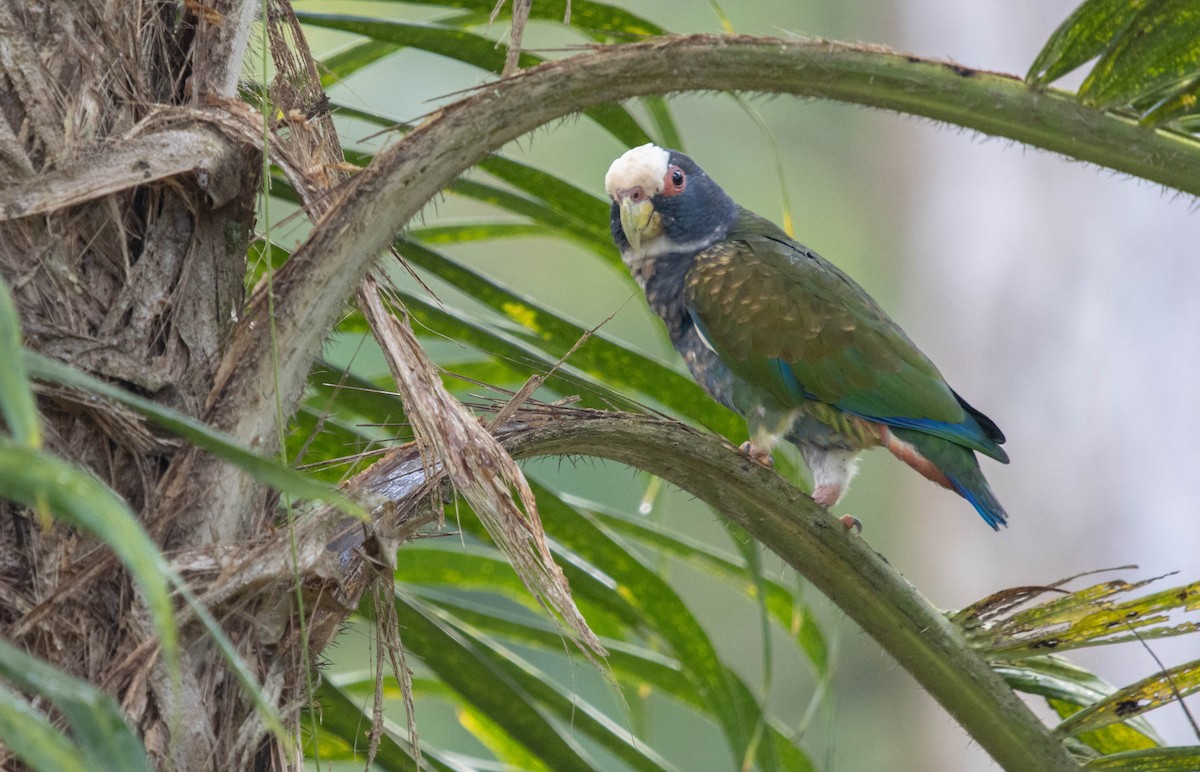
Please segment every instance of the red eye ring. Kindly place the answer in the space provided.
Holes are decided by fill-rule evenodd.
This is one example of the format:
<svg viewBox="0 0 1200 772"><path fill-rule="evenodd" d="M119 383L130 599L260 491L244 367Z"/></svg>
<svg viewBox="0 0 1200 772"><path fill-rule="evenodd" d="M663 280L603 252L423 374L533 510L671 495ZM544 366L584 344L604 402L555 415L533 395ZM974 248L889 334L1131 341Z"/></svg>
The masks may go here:
<svg viewBox="0 0 1200 772"><path fill-rule="evenodd" d="M662 190L662 194L668 197L673 197L683 192L687 184L687 177L684 171L678 165L671 165L664 176Z"/></svg>

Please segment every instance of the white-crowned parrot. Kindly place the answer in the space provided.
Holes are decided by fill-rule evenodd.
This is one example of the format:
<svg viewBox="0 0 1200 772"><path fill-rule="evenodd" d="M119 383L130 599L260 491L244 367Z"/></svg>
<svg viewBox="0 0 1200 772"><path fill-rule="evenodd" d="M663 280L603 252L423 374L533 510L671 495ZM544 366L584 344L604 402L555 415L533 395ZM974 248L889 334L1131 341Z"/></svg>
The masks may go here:
<svg viewBox="0 0 1200 772"><path fill-rule="evenodd" d="M839 269L765 219L737 205L692 159L679 152L647 144L628 151L612 164L604 181L611 200L611 230L622 256L697 382L716 400L745 417L750 437L742 452L769 465L773 446L783 438L797 446L814 478L813 500L829 508L843 496L861 451L881 445L929 479L966 497L992 529L1006 523L1006 515L980 470L975 451L1007 464L1000 428L952 390L938 370L866 292Z"/></svg>

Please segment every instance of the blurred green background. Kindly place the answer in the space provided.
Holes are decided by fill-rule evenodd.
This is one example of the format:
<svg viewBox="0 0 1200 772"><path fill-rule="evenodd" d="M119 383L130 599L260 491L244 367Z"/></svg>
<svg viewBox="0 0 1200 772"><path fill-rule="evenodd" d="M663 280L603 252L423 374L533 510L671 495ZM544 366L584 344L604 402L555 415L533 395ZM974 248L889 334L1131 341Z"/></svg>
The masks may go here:
<svg viewBox="0 0 1200 772"><path fill-rule="evenodd" d="M928 484L882 452L867 454L851 492L838 508L863 520L865 538L937 605L956 609L1006 586L1047 583L1082 571L1136 563L1144 576L1180 570L1182 581L1200 577L1200 538L1195 512L1200 414L1195 393L1200 377L1200 306L1191 299L1200 283L1194 203L1093 168L913 118L844 105L779 98L682 95L669 100L684 147L738 202L780 222L789 216L799 239L842 267L874 295L967 399L996 420L1009 437L1010 467L985 461L985 471L1011 515L1011 528L994 535L962 500ZM790 641L774 641L769 703L786 724L802 729L816 767L827 770L988 770L995 766L893 661L815 592L801 593L817 610L834 659L829 684L820 684ZM863 41L1021 76L1053 29L1075 8L1074 0L814 0L804 3L666 1L618 4L674 32L734 32ZM634 284L591 252L560 240L526 237L440 247L467 265L588 329L604 321L603 334L684 371ZM526 463L531 479L614 512L640 515L732 554L739 550L710 510L673 489L655 490L647 476L616 465L585 460ZM328 89L333 101L411 123L493 76L478 69L407 49L384 58ZM664 699L629 708L591 668L558 656L529 656L621 723L644 727L648 741L686 770L731 769L735 764L717 730ZM745 595L680 562L666 561L663 569L732 665L754 686L764 679L759 610ZM503 154L552 172L599 196L608 165L627 148L589 121L573 117L509 145ZM481 750L450 703L425 697L416 704L421 737L435 746ZM1074 657L1115 683L1128 683L1157 669L1144 649L1128 646ZM381 356L361 335L339 334L329 344L328 359L370 379L387 373ZM300 2L298 10L415 20L436 18L445 11L395 3ZM429 206L416 226L504 220L492 207L448 195ZM333 672L365 670L374 660L370 625L355 624L330 654ZM566 54L582 40L553 22L537 21L526 31L525 48L549 58ZM396 138L361 120L338 118L346 147L376 150ZM456 341L423 336L435 360L452 368L481 358ZM506 323L435 279L428 284L446 304L500 328ZM318 58L347 48L355 36L309 27L310 42ZM1187 742L1186 723L1170 708L1150 718L1168 741ZM1153 644L1168 663L1195 651L1186 638ZM300 218L279 226L272 239L286 247L302 236ZM765 575L792 586L797 579L768 557ZM401 270L393 270L395 283L416 294L424 291ZM506 32L507 10L487 34L499 40ZM387 716L403 726L403 708L393 700ZM438 546L454 550L460 539L448 536Z"/></svg>

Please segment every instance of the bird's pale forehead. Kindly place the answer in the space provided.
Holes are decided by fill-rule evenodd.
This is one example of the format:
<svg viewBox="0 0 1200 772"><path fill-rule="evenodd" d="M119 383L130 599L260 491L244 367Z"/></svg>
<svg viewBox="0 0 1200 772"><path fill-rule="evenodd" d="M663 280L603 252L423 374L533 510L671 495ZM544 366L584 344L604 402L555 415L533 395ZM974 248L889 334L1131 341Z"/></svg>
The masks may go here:
<svg viewBox="0 0 1200 772"><path fill-rule="evenodd" d="M668 151L653 144L647 144L629 150L613 162L606 175L605 182L606 190L610 198L615 198L616 192L641 186L649 196L657 193L667 172L670 156Z"/></svg>

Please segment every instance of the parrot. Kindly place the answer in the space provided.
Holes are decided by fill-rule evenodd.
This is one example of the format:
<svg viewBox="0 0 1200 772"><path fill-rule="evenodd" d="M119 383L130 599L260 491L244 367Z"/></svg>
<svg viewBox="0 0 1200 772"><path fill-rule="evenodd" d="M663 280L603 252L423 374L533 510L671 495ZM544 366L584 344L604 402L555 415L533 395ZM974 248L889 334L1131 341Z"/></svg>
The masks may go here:
<svg viewBox="0 0 1200 772"><path fill-rule="evenodd" d="M868 293L840 269L766 219L740 206L686 154L650 143L630 149L611 164L604 181L611 203L611 232L623 260L695 380L710 397L745 418L749 439L739 450L750 459L771 467L773 449L782 441L793 443L813 475L812 499L828 510L840 501L856 471L857 459L864 450L881 446L929 480L964 497L994 531L1007 524L1007 515L980 469L976 452L1008 464L1004 435L995 423L957 394L934 365Z"/></svg>

